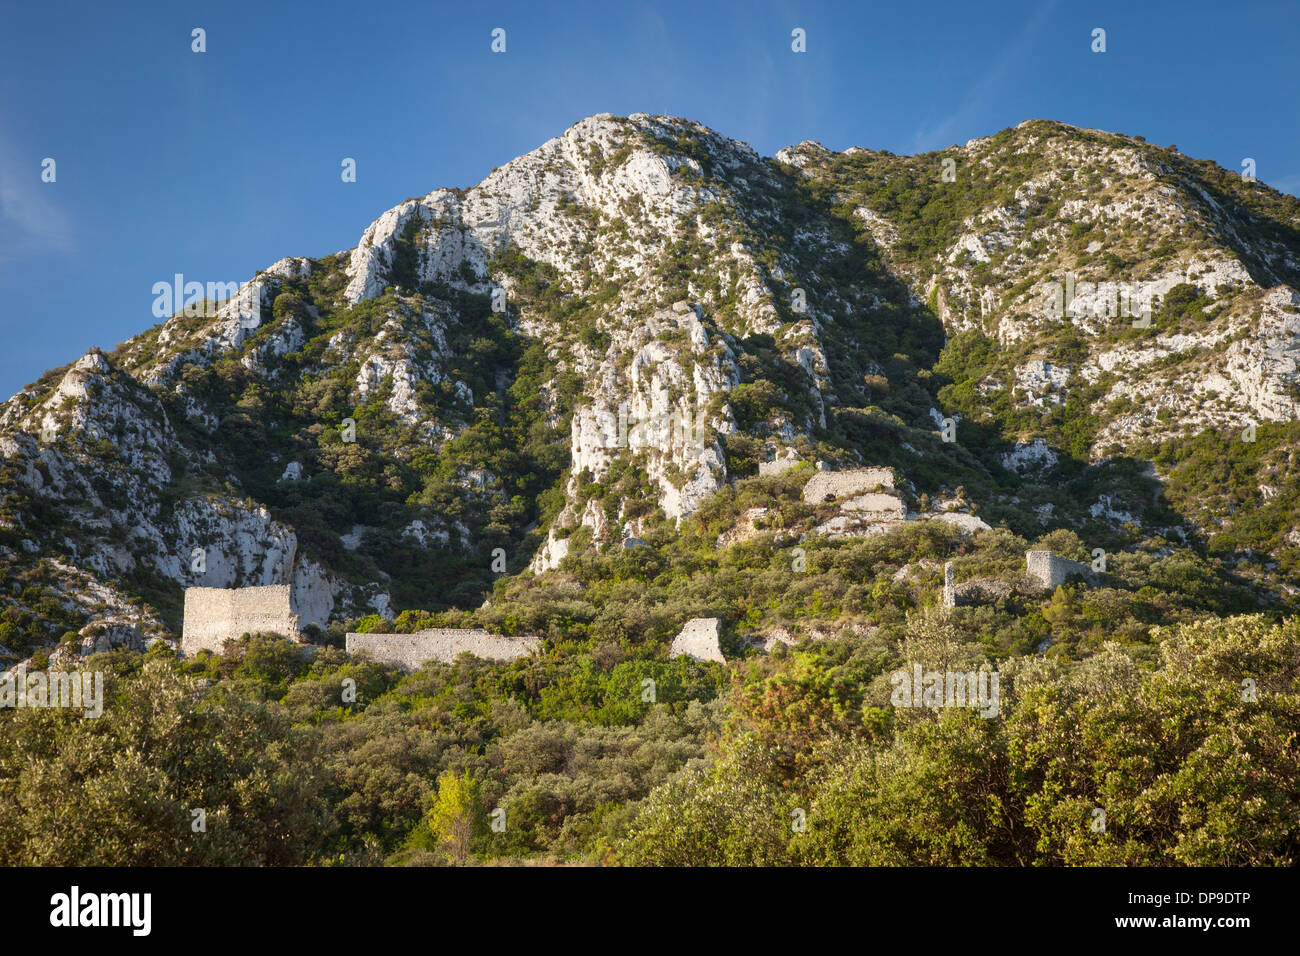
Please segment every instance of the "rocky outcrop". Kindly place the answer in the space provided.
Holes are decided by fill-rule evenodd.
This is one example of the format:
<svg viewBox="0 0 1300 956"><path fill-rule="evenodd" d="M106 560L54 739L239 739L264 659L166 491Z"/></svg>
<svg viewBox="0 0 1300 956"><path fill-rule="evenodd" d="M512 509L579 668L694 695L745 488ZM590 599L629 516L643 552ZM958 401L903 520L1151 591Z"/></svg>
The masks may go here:
<svg viewBox="0 0 1300 956"><path fill-rule="evenodd" d="M147 645L138 621L127 618L110 616L97 619L83 627L78 633L80 640L80 652L82 656L121 648L134 651L144 651Z"/></svg>
<svg viewBox="0 0 1300 956"><path fill-rule="evenodd" d="M834 538L879 534L913 520L940 520L972 533L990 528L973 502L929 507L916 492L947 472L917 462L956 439L962 468L984 473L1001 497L1047 525L1141 525L1141 494L1104 494L1071 506L1047 480L1068 452L1098 461L1195 431L1295 421L1300 370L1300 272L1295 205L1259 183L1244 192L1171 153L1130 138L1037 121L950 150L960 172L979 167L959 220L930 217L921 243L905 194L927 201L932 159L800 143L769 159L694 122L666 116L590 117L463 190L439 189L399 203L368 224L355 248L315 259L284 258L240 285L209 314L175 314L107 355L94 349L0 405L4 510L0 570L46 562L60 598L83 622L113 615L139 621L144 641L167 628L139 597L141 580L152 588L284 586L301 627L370 612L393 616L405 556L451 551L469 560L490 531L534 548L532 571L549 572L586 540L607 548L644 535L663 517L684 524L718 492L753 495L742 476L776 479L801 462L815 463L798 517L770 520L776 503L746 496L740 523L717 540L726 547L779 525ZM976 394L987 409L938 410L944 377L918 363L968 331L975 377L944 394ZM525 492L482 464L499 438L548 451L518 468L547 476ZM1011 451L964 440L972 427L996 429L1011 409L1019 441ZM364 511L330 490L362 488L389 501ZM1122 311L1136 303L1157 318L1147 329ZM489 438L468 430L494 417L502 432ZM265 442L266 460L249 463L240 450ZM442 473L441 462L465 449L467 458ZM909 186L882 202L882 183ZM533 536L537 515L556 516Z"/></svg>
<svg viewBox="0 0 1300 956"><path fill-rule="evenodd" d="M717 540L717 547L722 548L750 540L764 531L764 523L770 514L770 509L763 507L754 507L746 510L735 527L729 529L720 534Z"/></svg>
<svg viewBox="0 0 1300 956"><path fill-rule="evenodd" d="M1003 454L1002 459L1003 467L1020 474L1030 474L1051 469L1057 465L1059 457L1048 445L1044 439L1039 438L1027 443L1017 443L1013 451Z"/></svg>

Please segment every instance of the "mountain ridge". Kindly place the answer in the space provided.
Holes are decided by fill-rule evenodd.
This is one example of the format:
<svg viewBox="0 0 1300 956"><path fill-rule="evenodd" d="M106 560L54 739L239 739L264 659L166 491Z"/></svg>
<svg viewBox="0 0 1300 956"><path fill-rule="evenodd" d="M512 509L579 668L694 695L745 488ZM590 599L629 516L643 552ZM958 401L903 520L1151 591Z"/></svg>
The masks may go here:
<svg viewBox="0 0 1300 956"><path fill-rule="evenodd" d="M45 614L12 588L0 598L18 611L0 643L19 653L113 615L138 615L149 635L175 634L181 586L290 583L303 622L321 627L374 612L477 604L493 584L498 549L513 574L555 572L568 556L680 528L718 495L801 462L832 469L885 466L899 473L899 507L913 519L954 512L1020 533L1076 527L1109 550L1161 539L1205 552L1284 602L1293 592L1300 545L1294 493L1283 479L1295 462L1300 306L1300 202L1236 175L1135 138L1036 120L944 150L907 157L853 147L839 154L805 141L770 158L688 119L598 113L463 190L438 189L390 208L367 227L355 248L319 258L287 257L261 271L212 317L176 315L105 353L94 350L21 390L0 409L0 556L16 583L36 566L65 609ZM1202 458L1217 456L1263 477L1250 502L1236 477L1207 500ZM1107 282L1152 305L1150 329L1106 313ZM90 576L113 600L77 600L52 562ZM793 539L835 526L799 515L777 532ZM1053 283L1078 293L1055 317L1044 310ZM852 534L877 534L886 522L857 521ZM261 318L254 328L240 318L255 298Z"/></svg>

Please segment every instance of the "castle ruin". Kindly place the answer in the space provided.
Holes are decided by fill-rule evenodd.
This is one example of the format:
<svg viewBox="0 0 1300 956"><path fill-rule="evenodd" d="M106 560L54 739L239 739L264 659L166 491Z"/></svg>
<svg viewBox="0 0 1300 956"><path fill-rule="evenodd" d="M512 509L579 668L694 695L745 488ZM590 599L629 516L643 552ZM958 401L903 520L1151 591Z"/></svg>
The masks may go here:
<svg viewBox="0 0 1300 956"><path fill-rule="evenodd" d="M721 629L719 618L695 618L686 622L669 647L669 658L688 656L695 660L725 663L720 644Z"/></svg>
<svg viewBox="0 0 1300 956"><path fill-rule="evenodd" d="M955 582L953 562L945 562L942 601L944 607L951 608L993 603L1010 596L1014 589L1008 584L995 578L980 578L969 580L959 584Z"/></svg>
<svg viewBox="0 0 1300 956"><path fill-rule="evenodd" d="M804 486L802 494L803 500L808 503L821 503L830 500L855 496L874 491L879 487L887 492L894 490L893 471L888 467L872 467L844 471L820 472L812 476Z"/></svg>
<svg viewBox="0 0 1300 956"><path fill-rule="evenodd" d="M1031 550L1026 553L1026 574L1042 588L1053 589L1065 583L1069 575L1082 575L1091 580L1092 576L1091 568L1085 564L1058 556L1047 550Z"/></svg>
<svg viewBox="0 0 1300 956"><path fill-rule="evenodd" d="M540 648L540 639L535 637L510 637L492 634L483 629L440 628L424 630L409 634L348 632L345 638L345 648L349 655L361 653L373 661L397 665L406 670L417 670L428 660L451 664L461 653L469 653L482 659L509 661L535 653Z"/></svg>
<svg viewBox="0 0 1300 956"><path fill-rule="evenodd" d="M1035 550L1026 552L1026 577L1040 590L1053 589L1064 584L1071 575L1081 575L1090 584L1095 583L1096 578L1090 567L1082 563L1061 557L1047 550ZM944 565L942 596L942 605L947 608L989 603L1008 596L1013 592L1013 588L1005 582L992 578L983 578L956 584L953 565L951 561Z"/></svg>
<svg viewBox="0 0 1300 956"><path fill-rule="evenodd" d="M181 651L189 657L204 649L221 654L225 641L238 638L246 633L275 633L295 641L300 639L299 620L291 607L291 589L288 584L230 589L195 587L185 589Z"/></svg>

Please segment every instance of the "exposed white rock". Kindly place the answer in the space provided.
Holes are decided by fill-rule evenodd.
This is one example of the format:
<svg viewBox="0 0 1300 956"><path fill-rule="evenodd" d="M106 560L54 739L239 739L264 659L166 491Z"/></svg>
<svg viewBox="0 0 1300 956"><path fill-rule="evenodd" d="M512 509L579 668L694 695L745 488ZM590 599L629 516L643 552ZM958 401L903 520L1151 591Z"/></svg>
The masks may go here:
<svg viewBox="0 0 1300 956"><path fill-rule="evenodd" d="M307 556L300 556L296 562L291 582L291 606L298 615L301 624L323 626L329 622L336 606L336 599L342 590L340 583L322 565Z"/></svg>
<svg viewBox="0 0 1300 956"><path fill-rule="evenodd" d="M1126 510L1115 508L1111 496L1104 494L1099 497L1097 501L1089 507L1089 513L1095 518L1118 524L1122 524L1130 522L1140 524L1137 518Z"/></svg>
<svg viewBox="0 0 1300 956"><path fill-rule="evenodd" d="M770 654L779 643L791 647L797 645L798 640L786 627L775 627L757 636L765 652Z"/></svg>
<svg viewBox="0 0 1300 956"><path fill-rule="evenodd" d="M344 408L382 401L413 437L398 456L435 453L482 411L450 342L465 342L452 300L406 288L373 304L390 287L438 283L460 294L507 293L510 326L541 342L564 378L540 384L543 413L555 425L572 398L556 382L580 382L571 428L566 502L531 566L538 572L557 567L580 526L602 545L631 541L657 520L624 503L587 500L582 488L625 457L649 475L651 504L680 521L730 481L723 448L737 421L727 393L753 372L747 337L766 334L806 398L806 415L777 410L754 433L765 449L759 474L776 475L817 454L818 430L838 404L827 356L846 342L824 330L884 305L883 290L855 292L823 280L816 271L851 249L820 214L804 216L778 245L769 240L783 175L741 145L687 121L638 113L624 120L602 113L505 165L468 190L438 190L385 211L342 258L346 275L312 276L318 266L301 257L281 259L241 287L212 317L173 317L107 358L93 350L52 380L29 387L0 409L0 448L17 489L68 520L60 530L6 515L10 556L67 554L96 587L136 571L160 573L175 584L290 584L305 621L392 607L379 582L351 585L302 552L295 532L242 492L240 479L171 414L210 434L240 421L212 397L213 363L233 357L259 388L279 388L285 375L346 368ZM866 205L852 211L917 301L931 302L948 332L979 327L1030 361L995 369L975 386L992 403L1009 386L1018 404L1047 409L1065 402L1070 380L1108 384L1093 413L1123 403L1092 447L1095 459L1133 442L1207 428L1296 420L1300 365L1300 294L1284 283L1298 267L1288 249L1247 229L1242 214L1135 145L1101 135L1075 138L1033 133L1018 148L1034 161L1034 176L964 221L919 277L894 262L900 228ZM989 526L955 501L931 515L909 516L890 469L818 473L803 490L829 537L882 533L914 517L941 519L970 532ZM1155 304L1181 283L1195 283L1215 304L1174 330L1114 338L1121 298ZM318 279L369 322L333 332L320 355L315 306L271 309L279 294ZM494 271L493 257L508 247L547 268L560 310L527 307L509 271ZM467 527L426 514L400 531L426 548L470 538ZM464 469L452 482L475 507L496 504L508 478ZM1029 476L1057 465L1058 455L1039 438L1003 456L1005 467ZM777 155L808 177L835 157L824 146L806 141ZM1109 255L1132 232L1142 250L1165 240L1175 249L1139 262ZM1095 520L1124 524L1137 506L1102 497L1089 511ZM766 509L750 509L720 547L771 527ZM1072 297L1058 317L1041 308L1049 288L1069 274ZM957 149L959 168L988 159L993 140L979 138ZM665 281L663 264L683 255L703 262L706 270ZM1076 520L1043 503L1034 509L1040 522ZM1085 355L1064 365L1048 347L1067 332L1066 355ZM555 317L580 304L582 335ZM287 462L281 481L303 480L303 462L314 458ZM346 551L359 548L364 527L340 536ZM858 355L858 371L884 375L881 364ZM796 286L811 292L805 308L791 305ZM1286 486L1260 482L1262 500ZM570 296L597 296L597 309ZM877 471L884 480L845 478ZM159 493L182 487L178 502ZM948 416L931 408L937 428Z"/></svg>
<svg viewBox="0 0 1300 956"><path fill-rule="evenodd" d="M567 537L557 537L555 533L556 529L552 527L547 538L530 563L530 569L535 574L541 574L558 568L561 562L568 554L570 543Z"/></svg>
<svg viewBox="0 0 1300 956"><path fill-rule="evenodd" d="M799 464L801 460L792 449L785 449L784 452L769 462L760 462L759 467L759 475L764 476L779 476Z"/></svg>
<svg viewBox="0 0 1300 956"><path fill-rule="evenodd" d="M377 592L370 597L370 605L380 616L390 620L395 617L391 607L391 596L385 592Z"/></svg>
<svg viewBox="0 0 1300 956"><path fill-rule="evenodd" d="M437 547L446 546L450 540L450 533L444 528L429 527L423 519L414 519L402 530L402 535L413 539L423 546L428 547Z"/></svg>
<svg viewBox="0 0 1300 956"><path fill-rule="evenodd" d="M1036 407L1063 404L1066 399L1066 385L1072 371L1071 367L1059 365L1042 359L1034 359L1016 369L1014 389L1021 396L1020 401L1024 404Z"/></svg>
<svg viewBox="0 0 1300 956"><path fill-rule="evenodd" d="M967 532L973 532L992 529L986 522L974 515L954 512L946 512L932 516L934 520L939 520L953 525Z"/></svg>
<svg viewBox="0 0 1300 956"><path fill-rule="evenodd" d="M1018 473L1025 473L1054 468L1059 462L1057 454L1049 447L1044 439L1035 439L1028 443L1017 443L1014 450L1002 455L1003 467Z"/></svg>

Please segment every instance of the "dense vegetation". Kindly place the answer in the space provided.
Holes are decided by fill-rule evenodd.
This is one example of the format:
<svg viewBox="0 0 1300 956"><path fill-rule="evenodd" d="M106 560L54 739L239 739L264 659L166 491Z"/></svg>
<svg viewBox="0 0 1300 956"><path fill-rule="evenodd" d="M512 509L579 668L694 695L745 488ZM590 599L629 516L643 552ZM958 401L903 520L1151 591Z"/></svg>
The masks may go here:
<svg viewBox="0 0 1300 956"><path fill-rule="evenodd" d="M294 863L360 865L574 860L633 863L1294 863L1297 849L1300 628L1260 615L1233 618L1252 598L1190 553L1117 556L1103 587L1064 586L1045 596L1018 589L996 603L945 610L936 605L938 560L952 559L963 577L1019 578L1027 542L1001 530L967 538L935 522L879 538L813 545L797 572L777 530L718 552L707 546L712 521L725 522L725 502L674 544L572 558L558 580L502 580L490 605L476 612L404 613L398 629L465 623L544 634L544 654L504 665L466 657L407 675L321 645L311 656L280 638L256 635L182 663L161 643L144 656L120 651L93 656L84 666L107 673L105 716L94 720L61 710L19 709L0 716L0 799L14 811L0 818L0 861L7 863ZM939 669L996 667L1002 678L1000 715L988 720L971 711L891 707L889 674L914 662ZM665 659L666 643L687 617L722 616L732 665ZM822 638L763 653L748 646L749 633L777 625ZM1078 538L1055 531L1036 543L1084 558ZM1107 814L1104 833L1090 829L1098 806ZM195 809L204 810L205 830L192 830ZM1242 698L1245 679L1255 682L1256 700Z"/></svg>
<svg viewBox="0 0 1300 956"><path fill-rule="evenodd" d="M1001 668L1013 690L1003 693L1000 718L984 720L974 710L955 708L934 712L881 707L881 695L871 693L869 664L838 661L824 650L797 654L794 665L743 689L734 722L712 767L684 773L644 801L616 853L621 862L669 865L786 864L841 865L1294 865L1300 849L1297 679L1300 675L1300 628L1248 617L1205 622L1159 633L1161 664L1144 669L1114 645L1074 666L1022 658ZM970 648L952 640L941 619L917 624L912 653L962 662Z"/></svg>
<svg viewBox="0 0 1300 956"><path fill-rule="evenodd" d="M343 300L346 256L316 258L304 277L281 276L266 321L231 350L197 348L206 320L179 317L118 348L100 382L145 416L147 430L175 429L161 511L208 494L261 505L295 534L298 551L356 586L381 582L395 610L307 628L308 649L264 633L182 660L161 641L143 655L116 649L80 663L106 676L104 717L46 708L0 711L0 864L420 865L458 863L1033 865L1294 864L1300 861L1300 537L1300 423L1145 433L1099 449L1100 435L1144 399L1112 395L1119 373L1079 374L1092 352L1139 341L1138 329L1046 321L1005 342L979 294L998 291L1008 303L1052 277L1141 280L1186 254L1227 247L1261 283L1299 282L1300 204L1168 148L1051 123L1029 123L961 149L919 155L805 150L800 166L744 155L723 163L705 131L642 136L587 156L593 177L617 168L636 147L675 157L670 177L709 194L670 234L633 237L645 200L623 197L622 218L560 195L552 224L572 273L504 245L480 274L467 261L440 281L426 280L426 239L456 224L412 217L394 241L385 290L354 305ZM644 452L617 451L603 474L571 474L568 440L576 406L593 399L587 373L679 300L703 303L696 367L734 362L734 378L710 399L728 481L678 523L666 516ZM0 459L0 653L38 668L65 666L84 645L79 630L102 611L87 573L70 585L67 558L101 536L138 558L130 497L117 481L123 435L66 430L43 446L96 467L94 513L61 512L33 487L51 481L47 459ZM931 517L939 500L991 526L971 535L939 520L916 520L881 535L832 541L817 531L839 508L802 500L814 464L890 466L910 514ZM409 674L344 654L344 632L469 627L542 638L538 656L503 664L466 657ZM894 706L890 676L913 666L999 673L1000 712ZM1155 332L1196 335L1256 314L1260 289L1216 288L1188 275L1156 304ZM1108 232L1067 203L1126 203L1145 188L1184 198L1210 196L1227 219L1179 224L1139 216ZM112 583L178 631L181 583L141 558ZM949 256L975 216L1007 210L1026 239L977 262ZM691 617L719 618L727 665L668 658L668 642ZM1023 576L1030 547L1098 565L1095 577L1042 592ZM558 515L599 514L615 534L568 522L568 555L554 574L521 574ZM1063 400L1032 403L1014 384L1016 369L1039 358L1068 371ZM944 563L987 597L952 609L940 604ZM1017 471L1007 456L1030 437L1046 439L1055 461ZM763 291L757 317L730 251L738 246ZM68 369L53 370L11 406L31 409ZM779 446L803 461L777 477L759 473ZM1136 377L1195 360L1173 352L1130 374ZM685 350L685 327L654 329L657 343ZM165 385L142 385L142 372L174 359ZM957 422L956 442L941 439L935 417ZM407 532L417 520L435 536L430 544ZM810 374L809 342L826 364ZM1156 169L1148 183L1123 170Z"/></svg>

